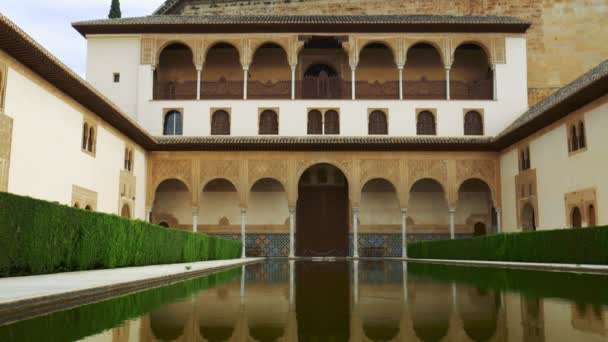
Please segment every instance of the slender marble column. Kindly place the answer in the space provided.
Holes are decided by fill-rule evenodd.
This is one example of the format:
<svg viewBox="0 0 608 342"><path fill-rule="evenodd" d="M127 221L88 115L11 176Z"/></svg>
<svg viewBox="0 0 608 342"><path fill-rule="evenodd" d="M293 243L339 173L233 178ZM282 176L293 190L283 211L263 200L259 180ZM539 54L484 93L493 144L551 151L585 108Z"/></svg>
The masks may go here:
<svg viewBox="0 0 608 342"><path fill-rule="evenodd" d="M497 233L502 233L501 216L501 209L499 208L495 208L496 212L497 228Z"/></svg>
<svg viewBox="0 0 608 342"><path fill-rule="evenodd" d="M146 222L151 223L151 215L152 209L150 208L146 208L145 214L146 216L145 215L145 220Z"/></svg>
<svg viewBox="0 0 608 342"><path fill-rule="evenodd" d="M249 67L247 66L245 67L243 67L244 75L243 94L243 99L247 99L248 81L248 71Z"/></svg>
<svg viewBox="0 0 608 342"><path fill-rule="evenodd" d="M358 224L359 208L353 208L353 255L354 259L359 257L359 253L358 248L359 247L358 240Z"/></svg>
<svg viewBox="0 0 608 342"><path fill-rule="evenodd" d="M404 66L398 66L399 78L399 99L402 100L404 99L404 91L403 80L403 76Z"/></svg>
<svg viewBox="0 0 608 342"><path fill-rule="evenodd" d="M356 98L356 67L352 67L351 65L351 76L352 100L355 100Z"/></svg>
<svg viewBox="0 0 608 342"><path fill-rule="evenodd" d="M450 90L450 68L448 67L445 68L446 74L446 99L449 100L451 99Z"/></svg>
<svg viewBox="0 0 608 342"><path fill-rule="evenodd" d="M290 237L289 244L290 242L289 257L294 259L295 255L295 222L296 208L289 208L290 229Z"/></svg>
<svg viewBox="0 0 608 342"><path fill-rule="evenodd" d="M199 100L201 99L201 88L202 66L198 66L196 67L197 73L197 92L196 99Z"/></svg>
<svg viewBox="0 0 608 342"><path fill-rule="evenodd" d="M455 214L456 210L455 209L451 209L449 210L450 214L450 231L451 239L454 240L455 238Z"/></svg>
<svg viewBox="0 0 608 342"><path fill-rule="evenodd" d="M246 215L247 211L245 208L241 208L241 231L242 251L242 258L246 258Z"/></svg>
<svg viewBox="0 0 608 342"><path fill-rule="evenodd" d="M401 209L402 217L402 257L406 258L407 256L407 215L408 211L405 207Z"/></svg>
<svg viewBox="0 0 608 342"><path fill-rule="evenodd" d="M198 232L198 224L199 208L193 208L193 232L196 233Z"/></svg>
<svg viewBox="0 0 608 342"><path fill-rule="evenodd" d="M291 99L294 100L295 100L296 96L296 65L292 65L291 68Z"/></svg>
<svg viewBox="0 0 608 342"><path fill-rule="evenodd" d="M494 64L492 64L491 69L492 67L493 77L493 100L497 100L498 98L497 93L498 89L497 89L498 87L496 75L496 65Z"/></svg>

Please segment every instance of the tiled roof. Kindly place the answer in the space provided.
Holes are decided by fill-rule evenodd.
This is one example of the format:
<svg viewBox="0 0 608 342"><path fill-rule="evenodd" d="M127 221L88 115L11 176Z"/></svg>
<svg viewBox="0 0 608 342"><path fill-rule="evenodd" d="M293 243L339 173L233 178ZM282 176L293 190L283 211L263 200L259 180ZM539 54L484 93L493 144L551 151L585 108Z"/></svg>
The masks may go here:
<svg viewBox="0 0 608 342"><path fill-rule="evenodd" d="M522 129L528 128L532 129L531 123L542 120L544 125L551 120L550 116L555 115L555 121L560 117L568 114L595 99L595 95L600 96L608 94L608 60L606 60L578 78L571 83L560 89L529 109L529 110L519 117L501 133L495 137L494 141L499 142L504 139Z"/></svg>

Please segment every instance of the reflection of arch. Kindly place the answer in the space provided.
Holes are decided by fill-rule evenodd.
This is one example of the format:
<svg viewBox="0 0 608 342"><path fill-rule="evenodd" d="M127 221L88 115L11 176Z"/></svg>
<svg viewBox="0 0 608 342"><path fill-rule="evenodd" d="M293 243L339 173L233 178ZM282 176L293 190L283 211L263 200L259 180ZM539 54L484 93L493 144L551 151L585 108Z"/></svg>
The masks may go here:
<svg viewBox="0 0 608 342"><path fill-rule="evenodd" d="M250 327L250 331L251 335L256 341L261 342L275 342L284 335L284 327L267 324L262 325L262 324Z"/></svg>
<svg viewBox="0 0 608 342"><path fill-rule="evenodd" d="M150 314L150 325L153 335L158 339L166 341L172 341L178 339L184 332L184 326L190 315L190 309L188 303L184 302L178 303L170 304Z"/></svg>
<svg viewBox="0 0 608 342"><path fill-rule="evenodd" d="M459 291L458 295L458 310L462 320L464 329L466 333L472 340L481 342L490 340L496 333L498 325L498 314L500 306L500 298L498 294L494 292L485 290L478 288L468 288L467 286L466 291Z"/></svg>
<svg viewBox="0 0 608 342"><path fill-rule="evenodd" d="M446 335L450 327L450 317L452 314L452 307L451 288L449 284L435 283L420 279L413 280L408 277L408 291L413 292L413 295L408 295L414 330L417 337L426 342L437 342L442 340Z"/></svg>
<svg viewBox="0 0 608 342"><path fill-rule="evenodd" d="M571 222L572 228L581 228L582 226L582 215L580 210L578 207L574 207L571 212Z"/></svg>
<svg viewBox="0 0 608 342"><path fill-rule="evenodd" d="M162 227L169 228L169 224L166 222L163 221L157 224Z"/></svg>
<svg viewBox="0 0 608 342"><path fill-rule="evenodd" d="M384 323L364 323L363 328L365 334L370 340L375 341L391 341L398 335L400 331L398 323L392 324L389 321Z"/></svg>
<svg viewBox="0 0 608 342"><path fill-rule="evenodd" d="M536 217L534 207L529 203L525 203L522 208L521 218L522 224L522 228L527 231L535 231L536 229Z"/></svg>

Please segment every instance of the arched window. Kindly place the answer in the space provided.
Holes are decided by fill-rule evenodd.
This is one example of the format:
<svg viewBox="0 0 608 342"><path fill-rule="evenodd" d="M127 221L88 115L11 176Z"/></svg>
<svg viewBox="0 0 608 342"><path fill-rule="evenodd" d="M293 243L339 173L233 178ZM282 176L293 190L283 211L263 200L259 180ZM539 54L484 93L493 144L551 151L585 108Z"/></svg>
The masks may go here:
<svg viewBox="0 0 608 342"><path fill-rule="evenodd" d="M339 113L334 110L330 110L325 113L325 125L324 123L325 134L329 134L336 135L340 134L340 130Z"/></svg>
<svg viewBox="0 0 608 342"><path fill-rule="evenodd" d="M582 217L580 209L578 207L574 207L571 213L571 224L573 228L581 228L582 226Z"/></svg>
<svg viewBox="0 0 608 342"><path fill-rule="evenodd" d="M590 227L594 227L597 225L596 221L596 217L595 208L593 204L590 204L588 208L588 226Z"/></svg>
<svg viewBox="0 0 608 342"><path fill-rule="evenodd" d="M88 141L89 129L88 124L84 122L83 129L82 142L82 146L81 146L83 150L87 150Z"/></svg>
<svg viewBox="0 0 608 342"><path fill-rule="evenodd" d="M308 134L313 135L318 135L323 134L322 129L323 129L322 124L322 113L317 110L313 110L308 113L308 128L307 130Z"/></svg>
<svg viewBox="0 0 608 342"><path fill-rule="evenodd" d="M577 151L579 148L579 142L578 138L577 129L576 125L572 125L574 126L571 126L570 139L571 147L571 151Z"/></svg>
<svg viewBox="0 0 608 342"><path fill-rule="evenodd" d="M125 149L124 162L124 169L127 171L132 171L133 169L133 152L130 148L126 147Z"/></svg>
<svg viewBox="0 0 608 342"><path fill-rule="evenodd" d="M522 211L521 218L522 224L522 228L526 231L536 231L536 218L535 211L531 204L527 203L523 206Z"/></svg>
<svg viewBox="0 0 608 342"><path fill-rule="evenodd" d="M92 211L92 207L89 205L88 204L85 208L86 211Z"/></svg>
<svg viewBox="0 0 608 342"><path fill-rule="evenodd" d="M182 135L183 131L182 124L183 126L183 121L181 112L174 110L167 112L165 118L163 132L164 135Z"/></svg>
<svg viewBox="0 0 608 342"><path fill-rule="evenodd" d="M483 135L484 133L483 125L483 121L482 117L480 113L476 111L470 111L466 113L464 120L464 135Z"/></svg>
<svg viewBox="0 0 608 342"><path fill-rule="evenodd" d="M429 111L423 111L418 114L417 121L417 135L436 135L436 124L434 114Z"/></svg>
<svg viewBox="0 0 608 342"><path fill-rule="evenodd" d="M211 129L211 135L230 135L230 116L227 111L221 110L217 110L219 111L214 112L212 116Z"/></svg>
<svg viewBox="0 0 608 342"><path fill-rule="evenodd" d="M259 135L274 135L278 134L278 115L274 111L270 110L265 110L260 114L259 123Z"/></svg>
<svg viewBox="0 0 608 342"><path fill-rule="evenodd" d="M586 140L585 127L583 121L579 122L579 128L579 148L586 148Z"/></svg>
<svg viewBox="0 0 608 342"><path fill-rule="evenodd" d="M75 203L74 203L73 207L77 209L81 208L80 207L79 203L77 202Z"/></svg>
<svg viewBox="0 0 608 342"><path fill-rule="evenodd" d="M163 222L158 223L158 225L165 228L169 228L169 224L163 221Z"/></svg>
<svg viewBox="0 0 608 342"><path fill-rule="evenodd" d="M382 111L376 110L371 113L369 117L368 130L369 135L388 135L388 126L386 114Z"/></svg>
<svg viewBox="0 0 608 342"><path fill-rule="evenodd" d="M88 137L87 150L88 152L95 153L96 147L96 135L95 128L93 127L89 127L89 133Z"/></svg>

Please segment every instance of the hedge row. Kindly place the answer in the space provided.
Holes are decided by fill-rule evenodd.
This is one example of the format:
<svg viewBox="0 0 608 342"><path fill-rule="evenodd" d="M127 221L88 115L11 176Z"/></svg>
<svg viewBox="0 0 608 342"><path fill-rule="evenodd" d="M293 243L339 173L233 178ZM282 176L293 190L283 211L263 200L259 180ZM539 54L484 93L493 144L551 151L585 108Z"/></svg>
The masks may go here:
<svg viewBox="0 0 608 342"><path fill-rule="evenodd" d="M240 256L241 243L200 234L168 229L141 221L128 220L117 216L80 210L61 205L0 192L0 277L7 276L41 274L71 271L190 262L236 258Z"/></svg>
<svg viewBox="0 0 608 342"><path fill-rule="evenodd" d="M408 256L412 258L436 259L474 260L520 262L579 264L608 264L608 227L598 227L596 228L574 229L565 229L546 231L501 234L474 238L411 243L408 247Z"/></svg>

